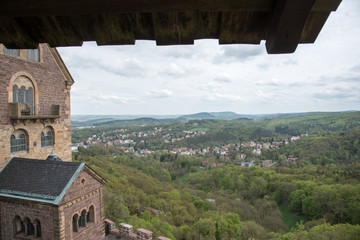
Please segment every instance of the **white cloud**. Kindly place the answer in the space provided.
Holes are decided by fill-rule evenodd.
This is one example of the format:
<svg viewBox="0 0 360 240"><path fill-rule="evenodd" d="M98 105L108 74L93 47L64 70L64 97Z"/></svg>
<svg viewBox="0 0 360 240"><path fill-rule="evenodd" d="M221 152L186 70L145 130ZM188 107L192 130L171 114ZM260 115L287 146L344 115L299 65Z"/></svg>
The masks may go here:
<svg viewBox="0 0 360 240"><path fill-rule="evenodd" d="M154 98L167 98L172 96L173 94L170 90L166 89L156 89L152 90L146 93L147 96Z"/></svg>

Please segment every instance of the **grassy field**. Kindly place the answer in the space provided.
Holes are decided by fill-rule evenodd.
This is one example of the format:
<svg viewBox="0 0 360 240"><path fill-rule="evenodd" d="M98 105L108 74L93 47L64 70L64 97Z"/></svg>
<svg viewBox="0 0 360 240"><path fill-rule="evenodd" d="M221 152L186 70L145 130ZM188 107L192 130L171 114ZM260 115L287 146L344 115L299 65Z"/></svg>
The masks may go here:
<svg viewBox="0 0 360 240"><path fill-rule="evenodd" d="M288 226L288 230L292 230L290 229L296 227L296 224L301 221L305 222L305 218L302 217L297 215L298 214L293 213L288 210L288 204L285 204L283 203L279 205L279 208L281 212L282 216L282 221Z"/></svg>

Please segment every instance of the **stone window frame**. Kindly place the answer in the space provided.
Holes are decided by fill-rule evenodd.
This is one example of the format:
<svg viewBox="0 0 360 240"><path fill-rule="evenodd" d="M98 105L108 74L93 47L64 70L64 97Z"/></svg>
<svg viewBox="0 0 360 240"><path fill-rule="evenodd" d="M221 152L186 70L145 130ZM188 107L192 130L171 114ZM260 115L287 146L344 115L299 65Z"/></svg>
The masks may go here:
<svg viewBox="0 0 360 240"><path fill-rule="evenodd" d="M28 145L29 147L29 137L27 131L23 129L18 129L11 134L10 139L10 152L11 154L15 154L21 152L27 152L29 148Z"/></svg>
<svg viewBox="0 0 360 240"><path fill-rule="evenodd" d="M96 211L95 212L96 208L94 203L90 203L87 208L83 208L80 212L75 212L72 216L71 221L71 225L72 233L76 233L75 234L79 233L96 223L96 219L95 215Z"/></svg>
<svg viewBox="0 0 360 240"><path fill-rule="evenodd" d="M14 218L13 223L13 237L16 239L42 239L41 224L40 220L37 217L33 222L30 217L25 216L23 219L18 215L17 214Z"/></svg>
<svg viewBox="0 0 360 240"><path fill-rule="evenodd" d="M54 146L55 142L55 133L54 129L50 126L48 126L44 128L41 133L41 147L43 148L50 147Z"/></svg>
<svg viewBox="0 0 360 240"><path fill-rule="evenodd" d="M28 73L23 71L19 71L12 76L10 80L9 87L7 88L8 94L8 103L11 103L18 102L18 99L14 99L14 86L16 85L18 89L21 89L22 85L20 82L22 77L29 81L26 85L25 90L27 89L28 90L31 86L32 90L32 103L33 107L30 110L31 113L36 115L38 113L39 99L39 89L37 85L37 83L32 75Z"/></svg>

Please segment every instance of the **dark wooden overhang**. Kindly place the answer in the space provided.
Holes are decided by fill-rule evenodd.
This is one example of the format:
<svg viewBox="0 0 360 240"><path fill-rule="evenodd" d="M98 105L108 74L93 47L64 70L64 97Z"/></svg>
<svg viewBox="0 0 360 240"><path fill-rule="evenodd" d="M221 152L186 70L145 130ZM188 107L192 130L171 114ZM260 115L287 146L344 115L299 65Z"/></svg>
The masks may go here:
<svg viewBox="0 0 360 240"><path fill-rule="evenodd" d="M193 44L196 39L218 39L220 44L259 44L261 40L265 40L268 53L293 53L299 43L314 43L318 35L331 12L336 10L342 0L45 0L2 0L0 8L0 40L7 48L36 48L38 43L48 42L51 47L68 46L81 46L84 41L96 41L98 45L117 45L134 44L136 40L155 40L157 45Z"/></svg>

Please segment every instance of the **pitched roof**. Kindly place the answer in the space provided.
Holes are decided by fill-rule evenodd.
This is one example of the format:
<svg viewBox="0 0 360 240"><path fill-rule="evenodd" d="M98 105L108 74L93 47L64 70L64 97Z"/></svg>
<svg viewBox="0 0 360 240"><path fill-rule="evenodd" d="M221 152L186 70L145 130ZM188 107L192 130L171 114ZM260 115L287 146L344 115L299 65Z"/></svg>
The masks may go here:
<svg viewBox="0 0 360 240"><path fill-rule="evenodd" d="M11 197L58 204L61 200L73 182L85 165L84 163L72 162L46 161L33 159L19 158L12 158L0 172L0 196Z"/></svg>

